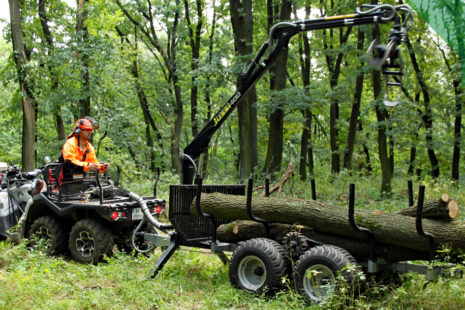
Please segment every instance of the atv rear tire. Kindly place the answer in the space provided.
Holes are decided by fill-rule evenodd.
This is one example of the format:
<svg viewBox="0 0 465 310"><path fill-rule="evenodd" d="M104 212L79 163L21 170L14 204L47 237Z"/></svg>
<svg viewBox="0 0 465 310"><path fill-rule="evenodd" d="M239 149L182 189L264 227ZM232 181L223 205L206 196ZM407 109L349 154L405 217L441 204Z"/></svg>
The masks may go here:
<svg viewBox="0 0 465 310"><path fill-rule="evenodd" d="M69 239L69 249L73 257L78 261L82 263L96 263L102 260L105 255L110 255L113 247L113 237L109 229L102 223L96 220L90 219L84 219L77 222L72 228Z"/></svg>
<svg viewBox="0 0 465 310"><path fill-rule="evenodd" d="M30 240L30 244L35 248L39 248L43 246L47 255L50 255L58 253L64 250L66 243L66 235L64 229L57 219L51 216L44 216L36 219L31 226L28 239Z"/></svg>
<svg viewBox="0 0 465 310"><path fill-rule="evenodd" d="M264 238L255 238L247 241L238 247L232 255L229 267L229 273L230 281L234 287L251 292L260 294L263 293L271 294L283 286L282 278L288 275L290 270L290 261L283 247L277 242L273 240Z"/></svg>
<svg viewBox="0 0 465 310"><path fill-rule="evenodd" d="M341 286L346 284L352 293L357 293L359 282L357 278L356 270L352 267L356 266L356 260L349 252L342 248L331 245L320 245L312 248L303 254L297 261L294 268L294 276L296 287L303 296L312 303L321 303L331 298ZM341 282L338 276L342 276L343 282Z"/></svg>

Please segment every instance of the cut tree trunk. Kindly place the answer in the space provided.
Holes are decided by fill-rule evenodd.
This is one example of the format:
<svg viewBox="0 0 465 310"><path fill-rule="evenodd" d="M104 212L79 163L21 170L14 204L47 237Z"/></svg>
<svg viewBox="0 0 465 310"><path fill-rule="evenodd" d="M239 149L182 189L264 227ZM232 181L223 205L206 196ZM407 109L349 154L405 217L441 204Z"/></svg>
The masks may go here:
<svg viewBox="0 0 465 310"><path fill-rule="evenodd" d="M348 221L348 209L317 201L300 201L288 199L253 197L252 208L254 216L264 219L271 223L298 224L310 227L317 233L328 234L367 241L367 234L353 230ZM377 243L393 245L419 251L429 251L429 243L427 238L418 234L416 228L415 218L398 214L367 210L355 212L355 219L358 225L370 229L373 233ZM214 193L212 194L202 194L200 202L200 210L217 218L233 220L249 220L246 205L246 197ZM434 235L438 247L447 246L453 250L460 249L465 249L465 223L460 221L445 222L427 219L423 219L423 230ZM192 214L197 215L195 204L191 209Z"/></svg>
<svg viewBox="0 0 465 310"><path fill-rule="evenodd" d="M296 229L296 225L273 223L269 224L269 236L263 224L257 222L245 220L231 222L231 223L220 225L217 230L217 239L223 242L239 242L254 238L268 237L279 242L282 242L286 234L292 231L297 231L301 233L312 240L326 244L330 244L342 247L348 251L356 258L368 258L370 254L369 242L360 242L360 240L352 238L348 238L322 233L318 233L309 227L305 226L301 226ZM391 262L410 260L429 259L429 252L423 251L418 251L392 245L375 243L374 248L374 256L381 257Z"/></svg>
<svg viewBox="0 0 465 310"><path fill-rule="evenodd" d="M439 198L435 199L425 202L423 206L423 218L426 218L442 220L451 220L456 218L458 214L459 207L457 201L449 198L448 194L444 194ZM417 212L417 206L413 206L402 210L396 213L403 215L415 217Z"/></svg>

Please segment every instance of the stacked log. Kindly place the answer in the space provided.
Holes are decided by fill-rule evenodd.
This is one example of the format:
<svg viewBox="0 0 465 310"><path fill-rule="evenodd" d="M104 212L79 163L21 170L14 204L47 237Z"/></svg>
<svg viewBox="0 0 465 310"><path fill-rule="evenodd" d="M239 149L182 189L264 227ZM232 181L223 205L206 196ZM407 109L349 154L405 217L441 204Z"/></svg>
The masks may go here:
<svg viewBox="0 0 465 310"><path fill-rule="evenodd" d="M252 202L252 208L254 216L264 219L270 223L293 224L297 223L311 229L320 240L333 238L341 240L339 244L343 242L353 243L352 249L362 244L366 246L368 239L367 234L353 230L348 221L348 209L319 201L304 201L288 199L253 197ZM378 251L385 251L386 247L397 253L410 249L415 256L405 259L414 259L416 254L429 253L429 243L427 238L418 234L414 217L388 212L357 210L354 215L357 225L370 229L374 235L376 244L382 246ZM246 205L246 197L215 193L211 194L201 194L200 207L203 212L218 218L233 220L249 220ZM424 218L423 223L423 230L434 235L437 247L447 246L453 250L465 250L465 223L458 221L452 221L446 222ZM192 214L197 214L194 205L191 209ZM367 249L362 249L358 252L367 252ZM350 246L342 246L350 251ZM402 255L392 254L393 258ZM338 242L323 242L336 244Z"/></svg>
<svg viewBox="0 0 465 310"><path fill-rule="evenodd" d="M448 194L444 194L439 198L438 198L425 202L423 206L423 217L426 218L442 220L452 220L456 218L458 214L459 207L457 201L449 198ZM415 217L417 210L417 206L413 206L397 212L398 214Z"/></svg>

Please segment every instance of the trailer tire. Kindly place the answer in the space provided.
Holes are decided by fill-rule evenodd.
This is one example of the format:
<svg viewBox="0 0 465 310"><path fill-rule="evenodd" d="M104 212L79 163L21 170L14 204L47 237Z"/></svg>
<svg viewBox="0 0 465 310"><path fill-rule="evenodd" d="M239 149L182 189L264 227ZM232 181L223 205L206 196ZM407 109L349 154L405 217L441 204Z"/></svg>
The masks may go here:
<svg viewBox="0 0 465 310"><path fill-rule="evenodd" d="M102 260L105 255L111 255L113 246L113 237L109 229L102 223L93 219L84 219L77 222L72 228L69 239L69 249L74 259L82 263L96 263Z"/></svg>
<svg viewBox="0 0 465 310"><path fill-rule="evenodd" d="M43 216L36 219L31 226L30 230L28 235L29 243L33 248L40 248L42 245L47 255L51 255L56 254L63 251L65 247L66 243L66 235L65 231L63 227L57 219L51 216Z"/></svg>
<svg viewBox="0 0 465 310"><path fill-rule="evenodd" d="M231 284L236 288L259 294L263 293L272 294L283 286L282 278L286 276L290 273L290 261L283 247L277 242L273 240L264 238L255 238L247 241L240 245L234 252L231 258L229 266L229 276Z"/></svg>
<svg viewBox="0 0 465 310"><path fill-rule="evenodd" d="M336 291L344 285L348 286L350 292L357 293L359 284L356 268L352 268L357 265L355 258L349 252L342 248L331 245L321 245L312 248L303 254L297 261L294 268L294 277L297 290L308 300L313 303L321 303L331 298ZM344 281L341 281L341 276Z"/></svg>

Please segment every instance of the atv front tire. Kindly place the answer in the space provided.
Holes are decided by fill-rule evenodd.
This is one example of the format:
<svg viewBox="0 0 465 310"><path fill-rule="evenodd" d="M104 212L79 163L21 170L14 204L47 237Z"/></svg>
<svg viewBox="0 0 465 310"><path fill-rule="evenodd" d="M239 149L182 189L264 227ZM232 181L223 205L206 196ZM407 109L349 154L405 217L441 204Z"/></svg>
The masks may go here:
<svg viewBox="0 0 465 310"><path fill-rule="evenodd" d="M110 256L113 246L113 237L109 229L102 223L96 220L90 219L84 219L77 222L72 228L69 239L69 249L73 257L78 261L82 263L95 263L101 261L105 254Z"/></svg>
<svg viewBox="0 0 465 310"><path fill-rule="evenodd" d="M30 240L30 244L35 248L40 248L42 245L47 255L50 255L58 253L65 249L66 241L66 235L64 229L57 219L51 216L43 216L36 219L31 226L28 239Z"/></svg>
<svg viewBox="0 0 465 310"><path fill-rule="evenodd" d="M288 275L290 270L290 261L283 247L277 242L273 240L264 238L255 238L247 241L238 247L232 255L229 267L229 273L230 281L234 287L251 292L260 294L264 292L270 294L281 288L283 285L282 278Z"/></svg>

